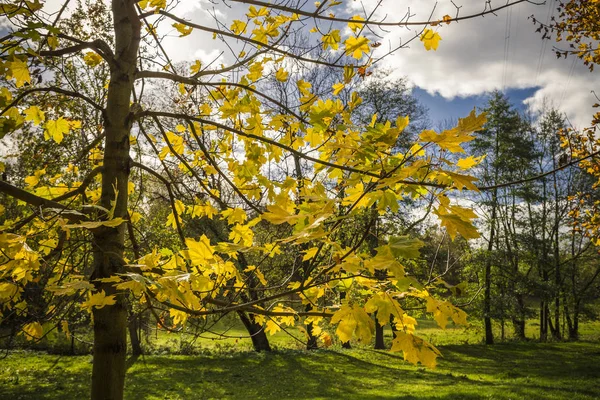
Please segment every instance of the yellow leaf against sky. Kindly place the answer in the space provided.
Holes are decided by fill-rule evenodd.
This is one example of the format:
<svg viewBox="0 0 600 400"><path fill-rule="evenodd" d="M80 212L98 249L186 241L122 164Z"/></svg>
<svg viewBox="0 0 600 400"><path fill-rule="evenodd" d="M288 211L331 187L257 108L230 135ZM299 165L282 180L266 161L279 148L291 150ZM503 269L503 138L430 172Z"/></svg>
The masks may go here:
<svg viewBox="0 0 600 400"><path fill-rule="evenodd" d="M322 36L321 38L322 44L322 48L325 50L329 48L336 50L339 48L339 44L341 40L340 31L338 30L333 30L328 33Z"/></svg>
<svg viewBox="0 0 600 400"><path fill-rule="evenodd" d="M27 63L18 59L13 60L15 61L10 61L5 64L8 70L7 78L14 78L17 87L22 87L26 83L31 83L31 79L27 64Z"/></svg>
<svg viewBox="0 0 600 400"><path fill-rule="evenodd" d="M70 129L69 121L65 120L62 116L57 120L50 120L46 122L44 136L46 140L51 139L60 144L64 137L64 135L68 133Z"/></svg>
<svg viewBox="0 0 600 400"><path fill-rule="evenodd" d="M352 55L355 59L359 60L363 57L363 53L367 54L370 52L369 41L366 37L350 37L344 42L345 46L345 55Z"/></svg>
<svg viewBox="0 0 600 400"><path fill-rule="evenodd" d="M332 84L333 94L333 95L337 96L344 88L345 86L345 84L341 83L337 83L333 85Z"/></svg>
<svg viewBox="0 0 600 400"><path fill-rule="evenodd" d="M172 25L180 34L179 38L180 37L184 37L190 35L193 30L193 28L184 24L180 23L173 23Z"/></svg>
<svg viewBox="0 0 600 400"><path fill-rule="evenodd" d="M45 121L45 113L41 111L41 109L37 106L32 106L30 107L24 111L26 121L30 121L34 123L34 125L39 125L43 122Z"/></svg>
<svg viewBox="0 0 600 400"><path fill-rule="evenodd" d="M86 65L91 66L89 67L94 67L100 64L103 60L103 58L98 54L94 52L89 52L85 54L83 58Z"/></svg>
<svg viewBox="0 0 600 400"><path fill-rule="evenodd" d="M423 42L425 48L427 51L432 50L437 50L439 42L442 40L440 35L432 30L428 28L423 31L419 39Z"/></svg>
<svg viewBox="0 0 600 400"><path fill-rule="evenodd" d="M233 33L237 35L240 35L246 33L247 27L247 23L239 20L234 20L230 28Z"/></svg>
<svg viewBox="0 0 600 400"><path fill-rule="evenodd" d="M349 29L350 29L355 33L359 30L364 26L364 24L359 22L349 22L348 25ZM364 21L364 18L359 15L356 15L351 18L350 19L354 21Z"/></svg>
<svg viewBox="0 0 600 400"><path fill-rule="evenodd" d="M466 157L468 158L460 158L456 164L459 168L464 169L469 169L477 165L482 162L485 157L485 155L477 157L473 156Z"/></svg>
<svg viewBox="0 0 600 400"><path fill-rule="evenodd" d="M201 61L199 60L195 60L194 64L191 65L190 70L191 74L196 74L200 72L202 65Z"/></svg>
<svg viewBox="0 0 600 400"><path fill-rule="evenodd" d="M279 68L277 71L275 76L277 80L281 82L285 82L288 80L289 74L289 73L282 68Z"/></svg>

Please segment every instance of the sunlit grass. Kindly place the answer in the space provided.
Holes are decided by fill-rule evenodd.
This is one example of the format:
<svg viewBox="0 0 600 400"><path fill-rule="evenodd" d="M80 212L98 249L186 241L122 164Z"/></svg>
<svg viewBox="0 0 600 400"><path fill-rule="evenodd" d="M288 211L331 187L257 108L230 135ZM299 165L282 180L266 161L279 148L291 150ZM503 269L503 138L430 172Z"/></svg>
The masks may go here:
<svg viewBox="0 0 600 400"><path fill-rule="evenodd" d="M600 397L597 379L600 374L600 351L597 343L557 343L551 344L511 343L492 346L476 345L450 345L440 347L444 356L436 370L428 370L405 363L401 355L367 349L302 351L285 350L272 353L236 352L197 356L142 356L131 365L127 372L126 399L202 399L213 398L252 399L284 399L350 398L363 399L387 398L452 399L595 399ZM27 352L14 352L2 361L0 369L0 399L81 399L86 397L89 376L91 369L91 356L68 357Z"/></svg>
<svg viewBox="0 0 600 400"><path fill-rule="evenodd" d="M431 370L407 364L401 355L354 345L352 350L344 350L337 344L328 349L306 352L296 340L281 332L269 338L276 351L272 353L254 353L246 331L234 322L216 326L215 331L226 331L226 337L208 332L200 336L150 331L151 354L130 360L126 384L126 398L131 399L347 399L565 399L600 399L598 380L600 373L600 323L586 323L581 328L583 338L589 341L578 343L522 343L510 342L487 346L481 344L481 328L477 323L468 328L450 326L445 330L438 329L433 321L419 320L420 335L438 346L443 355L436 370ZM0 361L0 399L14 400L55 399L87 399L92 356L60 356L40 352L14 351ZM537 328L534 321L527 326L532 336ZM386 343L391 343L391 332L386 331ZM300 338L302 334L293 328L290 332Z"/></svg>

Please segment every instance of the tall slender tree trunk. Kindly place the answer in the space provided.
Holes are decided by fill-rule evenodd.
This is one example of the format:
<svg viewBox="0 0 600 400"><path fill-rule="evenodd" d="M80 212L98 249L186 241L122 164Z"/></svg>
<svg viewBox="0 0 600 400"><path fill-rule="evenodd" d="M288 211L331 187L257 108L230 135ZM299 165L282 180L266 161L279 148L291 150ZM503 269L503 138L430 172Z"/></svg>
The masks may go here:
<svg viewBox="0 0 600 400"><path fill-rule="evenodd" d="M112 4L115 38L115 60L110 66L111 70L104 121L105 136L104 168L103 172L100 205L107 209L113 208L111 202L115 201L114 216L127 219L129 171L130 167L129 150L129 137L133 119L130 113L130 99L133 88L140 36L140 22L137 16L133 0L114 0ZM94 271L92 277L98 290L115 296L115 304L93 309L94 335L94 358L92 371L91 400L123 400L126 350L127 344L127 312L124 294L118 294L111 283L100 283L97 279L106 278L123 271L124 236L126 225L122 224L116 228L100 227L94 233L93 247L94 261Z"/></svg>
<svg viewBox="0 0 600 400"><path fill-rule="evenodd" d="M488 257L486 261L484 283L485 287L484 292L484 314L485 336L485 343L489 345L493 344L494 342L491 317L491 271L492 257L491 253L493 249L493 245L495 238L495 228L497 212L497 189L494 189L492 196L492 208L491 219L490 236L487 250L488 252Z"/></svg>

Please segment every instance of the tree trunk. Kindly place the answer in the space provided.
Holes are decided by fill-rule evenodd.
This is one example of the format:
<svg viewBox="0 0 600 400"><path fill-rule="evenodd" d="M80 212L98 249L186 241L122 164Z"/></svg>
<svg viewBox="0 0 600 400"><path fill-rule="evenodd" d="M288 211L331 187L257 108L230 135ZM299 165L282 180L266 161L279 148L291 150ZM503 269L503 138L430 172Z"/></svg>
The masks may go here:
<svg viewBox="0 0 600 400"><path fill-rule="evenodd" d="M262 325L256 323L252 315L246 315L243 311L238 311L238 315L249 333L252 341L254 350L258 352L265 351L269 352L272 351L267 337Z"/></svg>
<svg viewBox="0 0 600 400"><path fill-rule="evenodd" d="M497 200L497 189L494 189L492 196L492 207L491 220L490 235L488 247L488 257L486 261L484 283L485 287L484 294L484 314L485 336L485 343L489 345L494 343L491 318L491 271L492 257L491 253L493 249L493 245L495 237L495 231Z"/></svg>
<svg viewBox="0 0 600 400"><path fill-rule="evenodd" d="M350 340L342 343L342 348L349 349L351 348ZM340 292L340 303L342 303L346 296L346 292Z"/></svg>
<svg viewBox="0 0 600 400"><path fill-rule="evenodd" d="M375 312L375 343L374 348L382 350L385 349L384 334L384 326L380 325L376 318L377 314Z"/></svg>
<svg viewBox="0 0 600 400"><path fill-rule="evenodd" d="M133 0L114 0L112 4L115 38L115 61L110 63L111 73L104 116L105 141L100 205L109 210L113 208L111 202L115 201L113 218L127 218L128 188L130 163L129 156L129 139L132 122L130 111L130 99L133 88L140 35L140 22L137 16ZM123 262L125 223L115 228L101 227L94 231L93 249L94 259L94 271L91 277L98 291L104 291L107 296L114 296L115 304L93 309L94 333L94 358L92 371L91 400L123 400L127 338L127 313L125 295L117 293L112 283L101 283L96 279L107 278L123 271Z"/></svg>
<svg viewBox="0 0 600 400"><path fill-rule="evenodd" d="M130 319L128 326L130 342L132 350L132 355L137 356L142 355L143 351L141 345L140 328L139 330L140 323L139 314Z"/></svg>
<svg viewBox="0 0 600 400"><path fill-rule="evenodd" d="M513 317L512 322L516 338L520 340L526 340L525 323L525 306L522 294L516 294L517 306L517 316Z"/></svg>
<svg viewBox="0 0 600 400"><path fill-rule="evenodd" d="M573 305L572 319L569 313L564 310L567 318L568 330L568 337L570 341L575 341L579 340L579 302L575 301Z"/></svg>
<svg viewBox="0 0 600 400"><path fill-rule="evenodd" d="M313 350L318 349L318 344L317 340L318 338L314 335L313 330L313 324L312 322L308 324L307 325L306 331L308 336L307 345L307 350ZM313 308L311 304L307 304L305 308L305 311L310 312Z"/></svg>

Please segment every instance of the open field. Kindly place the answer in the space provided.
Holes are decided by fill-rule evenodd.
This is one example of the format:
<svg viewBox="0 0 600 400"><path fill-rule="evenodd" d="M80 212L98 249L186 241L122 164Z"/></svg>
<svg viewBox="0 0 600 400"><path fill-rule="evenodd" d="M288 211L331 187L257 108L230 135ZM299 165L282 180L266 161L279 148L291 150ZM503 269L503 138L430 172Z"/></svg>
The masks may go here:
<svg viewBox="0 0 600 400"><path fill-rule="evenodd" d="M402 355L362 348L343 350L338 347L310 352L294 349L293 340L278 333L272 342L278 350L270 354L260 354L248 351L246 339L228 339L224 341L197 339L195 355L147 355L131 361L127 372L126 399L325 399L329 398L360 399L593 399L600 398L600 344L597 339L598 323L585 326L586 341L578 343L503 343L488 347L472 343L476 338L471 331L460 329L441 330L425 326L420 333L438 343L443 355L436 370L430 370L413 366L403 361ZM38 352L14 351L0 361L0 399L13 400L56 399L87 399L92 356L61 356ZM173 350L177 340L172 336L160 335L158 347ZM242 332L234 328L230 333L234 336Z"/></svg>

